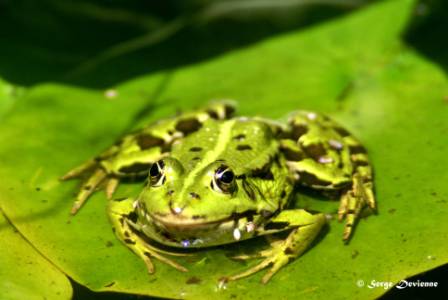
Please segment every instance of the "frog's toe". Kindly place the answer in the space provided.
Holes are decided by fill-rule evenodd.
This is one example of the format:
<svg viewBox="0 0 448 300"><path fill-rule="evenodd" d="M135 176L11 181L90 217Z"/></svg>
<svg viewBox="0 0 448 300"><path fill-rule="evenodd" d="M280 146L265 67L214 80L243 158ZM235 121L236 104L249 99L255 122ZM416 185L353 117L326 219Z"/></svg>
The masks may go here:
<svg viewBox="0 0 448 300"><path fill-rule="evenodd" d="M149 256L145 255L146 256L142 257L145 263L147 270L149 274L153 274L155 271L154 265L153 264Z"/></svg>
<svg viewBox="0 0 448 300"><path fill-rule="evenodd" d="M72 169L64 175L60 177L60 180L67 180L79 177L85 173L89 170L95 167L97 163L95 160L89 160L81 165L73 169Z"/></svg>
<svg viewBox="0 0 448 300"><path fill-rule="evenodd" d="M118 186L120 181L119 179L115 177L112 177L107 180L105 190L106 195L109 200L113 198L112 197Z"/></svg>
<svg viewBox="0 0 448 300"><path fill-rule="evenodd" d="M232 256L230 256L231 259L236 260L241 260L243 261L248 260L255 259L263 257L260 252L252 254L243 254Z"/></svg>
<svg viewBox="0 0 448 300"><path fill-rule="evenodd" d="M144 251L144 256L148 257L153 257L162 262L182 272L188 272L188 269L187 269L181 265L174 261L170 259L165 257L154 251ZM148 271L150 271L149 268Z"/></svg>
<svg viewBox="0 0 448 300"><path fill-rule="evenodd" d="M77 196L76 200L71 210L71 214L76 214L77 212L86 201L88 198L98 187L104 180L106 178L107 174L103 169L97 169L92 175L82 186L80 191Z"/></svg>
<svg viewBox="0 0 448 300"><path fill-rule="evenodd" d="M270 266L271 267L261 280L263 284L267 283L271 278L278 270L289 262L290 257L281 246L276 248L270 249L262 251L255 256L248 256L248 258L256 258L265 257L265 259L258 264L251 268L239 274L232 276L226 278L226 281L233 281L249 276L262 270Z"/></svg>
<svg viewBox="0 0 448 300"><path fill-rule="evenodd" d="M352 192L348 192L348 193L342 196L340 207L338 213L338 218L340 222L345 218L346 220L344 228L343 237L343 241L348 241L352 233L353 228L361 210L362 205L360 199L353 196Z"/></svg>

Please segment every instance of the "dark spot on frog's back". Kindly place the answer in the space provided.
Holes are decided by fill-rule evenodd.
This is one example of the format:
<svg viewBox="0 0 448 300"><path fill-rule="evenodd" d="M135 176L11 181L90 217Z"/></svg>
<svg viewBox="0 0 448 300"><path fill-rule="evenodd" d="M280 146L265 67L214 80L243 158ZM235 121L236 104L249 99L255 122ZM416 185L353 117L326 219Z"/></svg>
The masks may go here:
<svg viewBox="0 0 448 300"><path fill-rule="evenodd" d="M184 119L179 121L176 125L175 127L177 131L179 131L186 135L187 135L196 131L200 129L202 125L196 118L187 118L189 119Z"/></svg>
<svg viewBox="0 0 448 300"><path fill-rule="evenodd" d="M233 139L239 141L241 141L245 139L246 137L246 135L244 134L239 134L235 136L234 135Z"/></svg>
<svg viewBox="0 0 448 300"><path fill-rule="evenodd" d="M317 161L318 161L320 157L322 157L326 155L326 151L324 147L321 143L316 143L318 144L311 144L305 147L304 148L305 153L310 157Z"/></svg>
<svg viewBox="0 0 448 300"><path fill-rule="evenodd" d="M215 120L219 119L218 113L215 111L211 109L207 110L207 114L211 117L209 118L215 119L217 119Z"/></svg>
<svg viewBox="0 0 448 300"><path fill-rule="evenodd" d="M235 148L239 151L253 150L251 149L253 148L249 145L245 144L243 145L239 145Z"/></svg>
<svg viewBox="0 0 448 300"><path fill-rule="evenodd" d="M351 154L367 153L366 149L362 146L361 145L358 145L354 146L350 146L349 149Z"/></svg>
<svg viewBox="0 0 448 300"><path fill-rule="evenodd" d="M191 152L199 152L203 150L201 147L193 147L188 150Z"/></svg>
<svg viewBox="0 0 448 300"><path fill-rule="evenodd" d="M302 153L297 149L293 149L285 147L286 148L282 148L282 152L284 153L285 157L288 161L299 161L303 159L304 157Z"/></svg>
<svg viewBox="0 0 448 300"><path fill-rule="evenodd" d="M357 160L353 161L354 170L355 169L362 166L369 166L369 163L367 161L361 160Z"/></svg>
<svg viewBox="0 0 448 300"><path fill-rule="evenodd" d="M258 178L266 180L274 180L274 176L271 170L267 168L264 168L260 170L254 170L252 176Z"/></svg>
<svg viewBox="0 0 448 300"><path fill-rule="evenodd" d="M334 127L333 129L343 137L349 136L350 134L347 130L341 127Z"/></svg>
<svg viewBox="0 0 448 300"><path fill-rule="evenodd" d="M164 140L160 138L152 136L153 135L147 134L140 134L136 136L136 140L138 145L142 150L147 149L152 147L161 146L164 144Z"/></svg>
<svg viewBox="0 0 448 300"><path fill-rule="evenodd" d="M302 172L304 171L300 172L299 171L300 181L301 182L307 185L312 186L316 185L317 186L327 186L331 184L331 183L324 180L322 180L318 178L313 174L306 172Z"/></svg>
<svg viewBox="0 0 448 300"><path fill-rule="evenodd" d="M291 132L291 138L294 140L298 140L300 137L308 132L308 128L306 125L302 124L295 124L297 125L293 125Z"/></svg>

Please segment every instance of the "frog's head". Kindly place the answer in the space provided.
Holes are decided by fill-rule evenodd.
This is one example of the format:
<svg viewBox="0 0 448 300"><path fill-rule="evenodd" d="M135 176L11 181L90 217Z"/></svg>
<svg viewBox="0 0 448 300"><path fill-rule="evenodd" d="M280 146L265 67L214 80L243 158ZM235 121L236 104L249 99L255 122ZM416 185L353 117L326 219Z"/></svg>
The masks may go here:
<svg viewBox="0 0 448 300"><path fill-rule="evenodd" d="M193 168L187 169L178 159L171 157L167 157L153 164L149 173L149 183L140 196L139 201L153 219L162 223L166 226L184 228L199 226L206 224L214 224L237 218L242 215L253 214L262 211L274 210L271 204L262 198L256 186L250 185L246 179L246 174L235 174L231 165L221 160L210 163L200 162Z"/></svg>

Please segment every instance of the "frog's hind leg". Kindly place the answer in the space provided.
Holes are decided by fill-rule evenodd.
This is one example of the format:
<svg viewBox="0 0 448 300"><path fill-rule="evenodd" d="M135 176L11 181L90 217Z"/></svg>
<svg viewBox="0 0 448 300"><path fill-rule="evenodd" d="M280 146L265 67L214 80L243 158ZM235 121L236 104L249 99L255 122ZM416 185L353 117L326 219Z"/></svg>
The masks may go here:
<svg viewBox="0 0 448 300"><path fill-rule="evenodd" d="M160 254L161 253L166 253L149 244L140 237L136 232L138 228L133 219L135 217L134 206L135 201L131 198L127 198L123 200L113 200L109 202L108 213L116 236L129 248L145 262L148 272L152 274L155 270L151 258L154 258L168 265L169 265L182 272L187 272L187 269L176 262Z"/></svg>
<svg viewBox="0 0 448 300"><path fill-rule="evenodd" d="M373 191L372 171L366 151L359 142L342 127L327 117L311 112L302 112L295 113L289 120L289 136L281 142L281 147L290 168L298 183L313 189L329 192L338 192L341 196L340 207L338 211L339 220L346 218L346 222L342 240L347 241L351 235L356 221L364 207L368 206L374 211L376 207Z"/></svg>
<svg viewBox="0 0 448 300"><path fill-rule="evenodd" d="M134 133L127 135L115 144L99 155L94 159L92 159L71 170L60 178L63 180L82 177L87 178L81 186L81 188L77 195L76 200L70 213L75 214L87 200L95 191L104 187L107 197L111 199L121 180L126 179L131 179L136 180L147 176L151 164L158 160L166 153L170 151L172 145L175 141L192 133L200 129L203 123L210 119L226 119L230 118L235 109L234 105L228 101L217 102L211 103L203 109L181 114L173 118L163 120L150 125Z"/></svg>

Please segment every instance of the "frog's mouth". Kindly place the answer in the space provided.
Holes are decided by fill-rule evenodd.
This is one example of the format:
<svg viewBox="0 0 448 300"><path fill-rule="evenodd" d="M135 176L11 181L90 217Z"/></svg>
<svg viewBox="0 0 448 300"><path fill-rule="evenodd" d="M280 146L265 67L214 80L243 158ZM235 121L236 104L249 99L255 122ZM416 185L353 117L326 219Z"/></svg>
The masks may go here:
<svg viewBox="0 0 448 300"><path fill-rule="evenodd" d="M218 227L225 228L232 228L242 220L246 222L254 219L254 216L258 213L254 210L244 212L240 213L235 213L227 217L211 220L207 220L204 218L198 217L194 217L190 218L188 217L176 215L162 215L150 214L150 215L156 226L170 232L192 232L214 230Z"/></svg>
<svg viewBox="0 0 448 300"><path fill-rule="evenodd" d="M169 231L188 231L203 230L207 228L215 228L220 225L227 222L235 220L231 216L223 218L210 221L205 220L202 218L193 219L195 218L183 218L176 216L159 216L150 214L152 219L157 226Z"/></svg>
<svg viewBox="0 0 448 300"><path fill-rule="evenodd" d="M196 248L213 246L231 243L252 236L255 232L256 227L254 218L257 218L255 211L248 211L246 212L212 220L206 220L205 218L199 219L169 215L147 215L152 218L151 226L156 233L152 236L157 242L167 245L180 248Z"/></svg>

